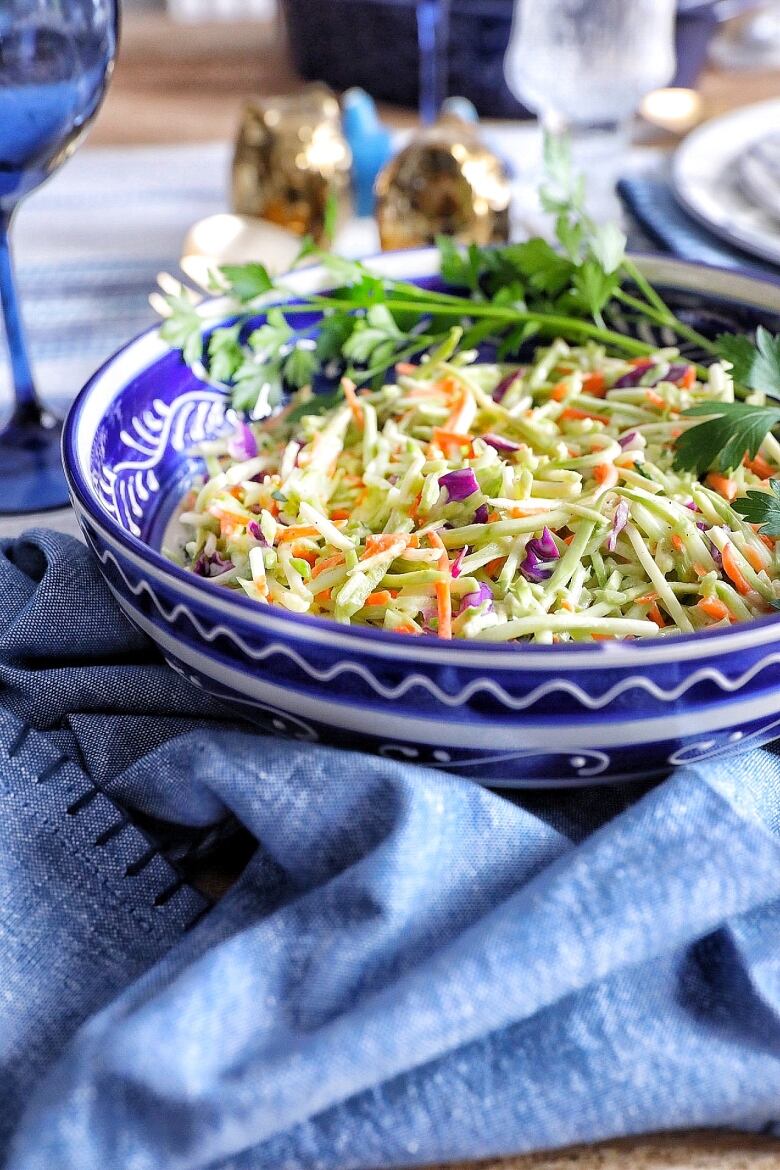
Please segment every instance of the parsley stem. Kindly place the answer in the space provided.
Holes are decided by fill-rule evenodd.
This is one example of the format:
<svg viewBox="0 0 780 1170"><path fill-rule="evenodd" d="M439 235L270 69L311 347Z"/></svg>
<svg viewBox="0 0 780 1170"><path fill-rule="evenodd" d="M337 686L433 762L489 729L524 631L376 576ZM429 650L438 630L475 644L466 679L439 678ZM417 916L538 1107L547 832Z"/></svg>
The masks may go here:
<svg viewBox="0 0 780 1170"><path fill-rule="evenodd" d="M682 337L711 354L717 354L717 348L714 343L678 319L667 306L662 312L652 307L622 290L618 288L614 294L615 298L628 307L632 308L657 324L671 328L678 336Z"/></svg>
<svg viewBox="0 0 780 1170"><path fill-rule="evenodd" d="M555 334L583 336L624 350L630 353L643 356L654 352L656 347L585 320L558 315L522 310L490 304L475 303L467 299L460 299L459 303L435 305L436 316L453 316L460 319L477 317L488 318L501 322L521 324L526 322L536 324L547 334ZM349 300L315 295L305 304L281 306L283 313L311 312L312 308L353 310L364 307ZM393 311L431 313L433 308L429 301L403 301L399 300L392 303Z"/></svg>

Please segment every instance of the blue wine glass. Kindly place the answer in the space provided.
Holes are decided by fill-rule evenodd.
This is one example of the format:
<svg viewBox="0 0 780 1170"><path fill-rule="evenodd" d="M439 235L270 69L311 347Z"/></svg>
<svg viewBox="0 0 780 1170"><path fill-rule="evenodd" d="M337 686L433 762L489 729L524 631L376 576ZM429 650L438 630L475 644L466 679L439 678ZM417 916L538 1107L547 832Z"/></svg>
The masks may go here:
<svg viewBox="0 0 780 1170"><path fill-rule="evenodd" d="M36 395L16 290L9 244L10 223L20 201L49 177L77 148L101 104L112 70L118 35L118 0L0 0L0 293L15 396L11 418L0 434L0 514L18 514L64 506L68 499L60 456L61 422L47 412Z"/></svg>

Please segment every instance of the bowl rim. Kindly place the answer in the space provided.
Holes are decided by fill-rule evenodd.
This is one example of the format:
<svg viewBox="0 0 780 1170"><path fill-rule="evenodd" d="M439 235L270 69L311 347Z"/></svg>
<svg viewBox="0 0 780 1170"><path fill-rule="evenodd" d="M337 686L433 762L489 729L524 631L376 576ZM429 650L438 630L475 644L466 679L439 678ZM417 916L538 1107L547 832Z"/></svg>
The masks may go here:
<svg viewBox="0 0 780 1170"><path fill-rule="evenodd" d="M495 643L454 639L448 642L424 633L411 642L394 632L336 622L331 619L294 613L279 606L260 606L251 599L192 574L122 527L102 506L81 464L77 447L87 405L121 360L127 358L132 350L157 342L152 359L136 366L133 378L171 350L159 337L156 323L129 340L106 359L80 390L66 415L62 436L62 456L67 482L78 515L81 509L93 523L138 560L228 618L234 616L245 626L287 629L298 638L362 651L380 657L405 658L414 654L429 663L509 669L616 669L673 663L692 658L709 658L770 641L760 635L774 628L780 637L780 618L771 615L736 624L730 628L627 641L549 645L529 643ZM653 279L687 292L705 291L712 295L780 312L780 280L723 267L651 254L631 253L641 269L654 271ZM434 247L381 253L361 260L380 274L411 280L435 276L438 272L438 252ZM289 289L295 293L327 289L330 279L325 266L314 264L283 275ZM212 315L224 303L226 312L231 303L225 296L205 299L198 308ZM275 292L257 301L258 314L285 301ZM115 399L129 383L127 377L117 384L106 405ZM702 290L701 275L706 275L711 287Z"/></svg>

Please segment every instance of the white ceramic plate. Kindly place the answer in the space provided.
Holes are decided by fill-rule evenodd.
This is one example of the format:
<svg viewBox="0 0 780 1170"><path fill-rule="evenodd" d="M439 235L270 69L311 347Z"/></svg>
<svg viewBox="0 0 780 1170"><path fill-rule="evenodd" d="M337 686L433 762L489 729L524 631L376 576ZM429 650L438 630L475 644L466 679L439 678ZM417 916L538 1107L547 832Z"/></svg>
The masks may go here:
<svg viewBox="0 0 780 1170"><path fill-rule="evenodd" d="M780 264L780 223L768 213L755 205L741 187L738 163L745 151L760 139L780 129L780 98L738 109L723 117L711 120L689 135L677 150L673 165L673 181L676 193L686 210L717 235L730 243L766 260Z"/></svg>

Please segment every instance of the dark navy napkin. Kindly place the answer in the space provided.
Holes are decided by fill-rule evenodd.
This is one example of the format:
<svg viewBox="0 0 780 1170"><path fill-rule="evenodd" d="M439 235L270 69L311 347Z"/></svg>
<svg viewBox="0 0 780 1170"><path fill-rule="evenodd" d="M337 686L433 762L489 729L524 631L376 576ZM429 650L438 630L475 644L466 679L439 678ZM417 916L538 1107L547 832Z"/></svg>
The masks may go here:
<svg viewBox="0 0 780 1170"><path fill-rule="evenodd" d="M678 202L669 183L661 179L627 178L618 183L617 190L625 206L654 249L658 248L682 259L780 279L780 268L769 262L748 254L720 239L687 213ZM643 250L644 243L634 235L631 246L636 250Z"/></svg>
<svg viewBox="0 0 780 1170"><path fill-rule="evenodd" d="M351 1170L500 1154L647 1130L716 1124L771 1130L780 1100L780 763L771 749L680 770L661 785L508 799L459 778L388 760L267 738L217 712L162 663L120 615L84 547L63 536L38 531L0 549L0 1133L11 1170ZM168 822L184 835L221 823L230 814L260 842L238 884L211 910L162 854L150 826Z"/></svg>

